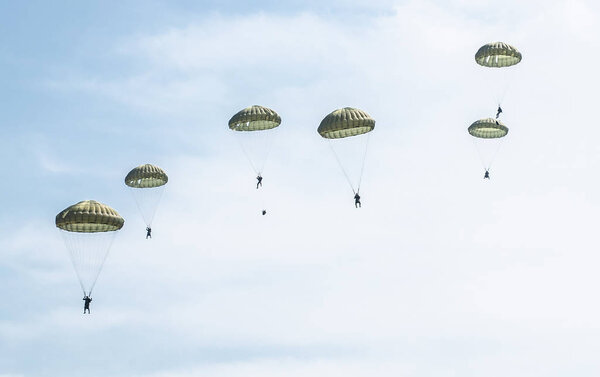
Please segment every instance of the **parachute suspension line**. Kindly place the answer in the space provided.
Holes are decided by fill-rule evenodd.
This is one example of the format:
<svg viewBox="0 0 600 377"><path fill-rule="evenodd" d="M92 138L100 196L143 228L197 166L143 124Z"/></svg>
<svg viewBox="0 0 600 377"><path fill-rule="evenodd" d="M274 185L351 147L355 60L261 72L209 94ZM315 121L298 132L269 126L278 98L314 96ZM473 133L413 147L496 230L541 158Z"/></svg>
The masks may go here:
<svg viewBox="0 0 600 377"><path fill-rule="evenodd" d="M332 143L331 139L328 139L328 143L335 157L337 162L345 177L348 183L354 194L358 193L357 192L354 188L354 187L350 178L340 159L333 146Z"/></svg>
<svg viewBox="0 0 600 377"><path fill-rule="evenodd" d="M489 163L486 164L485 158L484 157L481 151L481 149L478 143L479 140L473 139L472 140L481 162L483 168L487 171L489 171L504 141L503 138L500 138L494 151L490 158Z"/></svg>
<svg viewBox="0 0 600 377"><path fill-rule="evenodd" d="M487 172L488 168L485 163L485 160L477 142L478 141L474 138L472 138L472 141L478 154L479 158L483 168L484 168Z"/></svg>
<svg viewBox="0 0 600 377"><path fill-rule="evenodd" d="M247 151L242 142L239 138L236 138L246 158L250 164L253 170L257 175L261 173L256 169L256 168L254 164Z"/></svg>
<svg viewBox="0 0 600 377"><path fill-rule="evenodd" d="M68 244L70 243L67 237L63 234L63 238L65 242L67 245L69 257L76 273L79 282L84 295L84 296L88 296L87 295L83 282L81 275L79 272L78 266L75 260L74 253L70 250L74 250L74 247Z"/></svg>
<svg viewBox="0 0 600 377"><path fill-rule="evenodd" d="M114 240L114 235L112 236L110 240L107 251L104 253L104 257L102 259L98 272L94 278L90 286L88 296L91 296L92 291L95 286L97 280L102 270L108 255L111 247Z"/></svg>
<svg viewBox="0 0 600 377"><path fill-rule="evenodd" d="M257 172L258 175L262 175L264 168L269 156L273 143L273 134L276 130L270 130L270 131L266 137L267 138L266 143L266 152L262 161L262 165L259 168ZM260 132L269 132L267 131L257 131Z"/></svg>
<svg viewBox="0 0 600 377"><path fill-rule="evenodd" d="M88 233L73 233L62 230L63 237L68 250L69 255L84 295L90 296L105 262L114 239L115 234L112 232Z"/></svg>
<svg viewBox="0 0 600 377"><path fill-rule="evenodd" d="M83 260L84 255L77 250L81 250L82 240L81 240L74 236L69 234L65 231L61 231L64 240L68 250L69 257L71 261L82 290L84 294L84 296L87 295L86 288L84 284L84 280L83 271L81 271L81 266L90 264L90 260Z"/></svg>
<svg viewBox="0 0 600 377"><path fill-rule="evenodd" d="M165 190L165 185L153 188L136 188L130 187L130 192L131 192L137 207L142 216L147 227L151 227L152 222Z"/></svg>
<svg viewBox="0 0 600 377"><path fill-rule="evenodd" d="M509 89L510 83L506 83L499 97L497 97L497 102L500 107L503 102L505 97Z"/></svg>
<svg viewBox="0 0 600 377"><path fill-rule="evenodd" d="M273 144L273 136L274 130L263 130L259 131L253 131L249 133L254 135L245 135L239 134L235 136L246 158L250 164L253 170L256 175L262 175L265 166ZM254 161L251 155L257 154L256 153L257 148L263 152L260 157L256 156L257 161ZM247 132L234 131L245 134L249 134ZM248 138L241 139L245 136L248 136ZM248 146L244 144L248 142Z"/></svg>
<svg viewBox="0 0 600 377"><path fill-rule="evenodd" d="M491 168L491 167L502 145L504 141L502 137L499 141L499 142L494 153L493 154L486 170L492 169Z"/></svg>
<svg viewBox="0 0 600 377"><path fill-rule="evenodd" d="M367 137L364 150L363 158L362 160L360 173L356 193L359 193L363 175L365 164L370 137L371 133L369 133L365 136Z"/></svg>
<svg viewBox="0 0 600 377"><path fill-rule="evenodd" d="M503 75L502 80L503 84L501 88L502 89L500 92L496 102L498 102L498 103L500 107L503 102L505 98L505 97L512 85L513 80L515 75L510 72L510 67L507 69L503 69L501 75Z"/></svg>

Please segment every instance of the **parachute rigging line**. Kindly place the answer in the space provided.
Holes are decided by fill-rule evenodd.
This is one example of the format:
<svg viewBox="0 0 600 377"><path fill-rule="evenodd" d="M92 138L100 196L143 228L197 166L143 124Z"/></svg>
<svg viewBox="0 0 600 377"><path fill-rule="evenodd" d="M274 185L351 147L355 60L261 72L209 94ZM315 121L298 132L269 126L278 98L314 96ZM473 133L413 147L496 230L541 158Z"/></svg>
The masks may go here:
<svg viewBox="0 0 600 377"><path fill-rule="evenodd" d="M502 137L499 141L498 139L498 144L494 152L491 157L489 164L486 165L484 156L483 155L480 149L478 142L482 142L474 138L472 140L479 157L481 163L483 168L487 171L489 171L499 151L501 146L504 141Z"/></svg>
<svg viewBox="0 0 600 377"><path fill-rule="evenodd" d="M492 156L492 157L489 164L488 170L490 169L501 147L504 141L504 140L502 137L500 141L499 139L499 142L493 155Z"/></svg>
<svg viewBox="0 0 600 377"><path fill-rule="evenodd" d="M152 223L159 205L165 190L164 185L158 187L142 189L131 188L130 192L134 198L134 200L139 211L142 215L142 217L147 226L150 227ZM145 198L139 198L133 190L160 190L158 198L150 213L148 213L148 219L144 218L145 211L143 209L141 203ZM145 195L143 193L137 193L141 196ZM146 199L149 197L147 195Z"/></svg>
<svg viewBox="0 0 600 377"><path fill-rule="evenodd" d="M267 138L265 144L266 152L262 161L262 165L256 166L253 161L244 145L244 143L241 139L242 135L236 136L236 138L246 158L250 164L252 169L257 175L262 175L263 170L269 155L272 148L273 140L273 134L272 136L273 130L267 135L263 137ZM254 131L257 132L265 132L266 130L261 131ZM247 122L248 124L251 122Z"/></svg>
<svg viewBox="0 0 600 377"><path fill-rule="evenodd" d="M258 172L259 175L261 175L263 171L271 151L273 143L274 131L272 131L265 137L267 137L267 141L266 152L259 171Z"/></svg>
<svg viewBox="0 0 600 377"><path fill-rule="evenodd" d="M362 180L365 164L367 152L369 144L370 137L370 133L368 133L364 152L362 162L357 189L357 193L360 192L360 188Z"/></svg>
<svg viewBox="0 0 600 377"><path fill-rule="evenodd" d="M348 183L354 194L356 194L356 191L349 176L333 146L332 143L331 139L328 139L328 143L335 157L337 162L345 177Z"/></svg>
<svg viewBox="0 0 600 377"><path fill-rule="evenodd" d="M503 72L499 75L503 75L502 82L503 82L502 89L499 96L496 98L499 105L500 106L501 106L507 93L512 85L514 78L514 74L510 72L508 71L510 70L503 70Z"/></svg>
<svg viewBox="0 0 600 377"><path fill-rule="evenodd" d="M89 292L86 292L82 274L89 271L81 271L83 265L85 270L89 269L98 262L94 256L98 254L97 250L93 250L81 251L85 248L82 247L85 243L87 247L91 247L89 241L84 238L78 237L73 237L67 232L61 232L64 240L67 245L68 253L82 290L85 296L91 297L91 294L104 265L115 237L111 235L108 245L97 245L97 248L103 249L107 246L106 250L100 260L99 268L95 269L94 277L89 287ZM90 236L95 236L99 237L106 236L105 234L95 235L97 234L87 234ZM78 263L74 255L77 254L80 263Z"/></svg>
<svg viewBox="0 0 600 377"><path fill-rule="evenodd" d="M351 189L354 194L358 193L360 190L360 184L362 180L362 177L365 166L365 162L367 155L367 148L369 145L369 135L367 135L367 142L365 146L365 151L363 155L359 178L358 179L358 185L356 189L354 189L354 185L352 184L352 180L348 174L344 165L341 160L334 148L331 139L327 139L330 148L333 153L338 164Z"/></svg>
<svg viewBox="0 0 600 377"><path fill-rule="evenodd" d="M259 172L254 165L254 164L247 151L242 142L239 138L236 137L237 140L245 156L249 163L250 163L251 167L255 173L256 175L257 173L258 176Z"/></svg>

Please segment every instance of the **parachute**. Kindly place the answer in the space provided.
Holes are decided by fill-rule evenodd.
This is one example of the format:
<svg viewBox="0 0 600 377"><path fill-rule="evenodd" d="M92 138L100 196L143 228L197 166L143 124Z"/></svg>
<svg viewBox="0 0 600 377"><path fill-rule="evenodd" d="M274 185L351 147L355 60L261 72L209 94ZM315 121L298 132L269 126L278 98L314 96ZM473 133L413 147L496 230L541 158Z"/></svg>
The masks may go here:
<svg viewBox="0 0 600 377"><path fill-rule="evenodd" d="M344 175L353 192L357 194L360 190L370 133L375 128L375 120L362 110L348 107L333 111L327 115L321 122L317 130L321 137L328 139L329 144Z"/></svg>
<svg viewBox="0 0 600 377"><path fill-rule="evenodd" d="M487 74L490 76L484 81L487 88L485 92L495 99L499 109L509 88L512 75L506 68L518 64L522 59L522 54L514 47L503 42L491 42L479 48L475 55L475 60L478 65L488 68L503 68L500 75L497 71ZM498 116L499 114L503 111L498 111Z"/></svg>
<svg viewBox="0 0 600 377"><path fill-rule="evenodd" d="M514 47L508 44L501 42L492 42L480 47L475 56L476 63L485 67L502 68L512 66L519 63L522 59L521 53Z"/></svg>
<svg viewBox="0 0 600 377"><path fill-rule="evenodd" d="M162 169L154 165L149 164L145 164L132 169L125 178L125 183L131 190L137 205L148 228L150 228L157 208L164 192L165 186L168 181L168 176Z"/></svg>
<svg viewBox="0 0 600 377"><path fill-rule="evenodd" d="M256 176L256 189L262 188L263 182L263 171L271 148L274 131L281 123L281 117L273 110L262 106L254 105L238 112L229 120L228 125L237 138L241 148ZM262 189L257 192L262 207L261 210L262 215L266 215L265 204L265 195Z"/></svg>
<svg viewBox="0 0 600 377"><path fill-rule="evenodd" d="M508 133L509 129L501 121L491 118L484 118L476 121L469 126L468 129L469 134L474 137L474 142L484 168L488 172L501 145L501 142Z"/></svg>
<svg viewBox="0 0 600 377"><path fill-rule="evenodd" d="M468 131L471 135L477 138L486 139L502 138L508 134L508 128L501 122L491 118L487 118L478 120L469 126Z"/></svg>
<svg viewBox="0 0 600 377"><path fill-rule="evenodd" d="M55 219L56 227L60 229L82 289L85 296L90 296L102 269L117 230L123 228L124 220L113 208L93 200L86 200L73 205L60 212Z"/></svg>
<svg viewBox="0 0 600 377"><path fill-rule="evenodd" d="M513 66L521 62L523 56L515 47L503 42L491 42L479 48L475 55L475 60L478 65L487 68L504 68L499 72L495 70L485 82L487 89L483 92L495 97L496 102L498 105L496 112L496 119L487 118L476 121L468 129L469 133L476 138L475 144L483 164L486 171L485 178L489 178L489 170L500 147L502 138L508 133L508 129L503 123L498 120L503 111L502 107L502 103L507 92L510 84L507 67ZM488 73L492 70L484 70Z"/></svg>
<svg viewBox="0 0 600 377"><path fill-rule="evenodd" d="M242 149L255 173L261 177L270 149L271 145L272 130L278 127L281 123L281 118L276 112L268 108L262 106L254 105L238 112L230 119L228 124L230 129L234 131L239 140Z"/></svg>

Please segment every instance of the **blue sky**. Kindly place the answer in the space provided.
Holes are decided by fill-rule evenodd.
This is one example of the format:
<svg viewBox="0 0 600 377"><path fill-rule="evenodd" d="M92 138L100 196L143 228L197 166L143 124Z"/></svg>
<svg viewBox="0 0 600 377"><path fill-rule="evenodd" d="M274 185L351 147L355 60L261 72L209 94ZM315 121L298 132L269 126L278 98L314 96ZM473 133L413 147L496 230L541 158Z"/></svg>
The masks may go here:
<svg viewBox="0 0 600 377"><path fill-rule="evenodd" d="M590 1L458 1L290 2L210 2L0 3L0 154L5 162L0 235L0 376L125 376L148 377L227 376L477 376L597 376L600 307L594 299L599 281L596 231L599 181L593 174L600 162L595 111L597 105L598 5ZM91 316L82 316L79 286L53 217L64 208L86 198L108 203L126 219L96 286ZM330 151L315 131L322 117L343 105L361 108L376 119L362 188L363 208L358 210ZM254 175L226 125L230 116L254 103L274 108L283 118L264 176L269 215L262 217L254 186ZM154 222L154 239L146 242L143 222L122 179L132 167L151 162L167 170L170 180ZM466 128L477 119L495 115L498 81L510 83L502 102L504 121L510 129L487 183ZM480 45L497 39L516 45L523 54L523 62L506 73L484 71L472 59Z"/></svg>

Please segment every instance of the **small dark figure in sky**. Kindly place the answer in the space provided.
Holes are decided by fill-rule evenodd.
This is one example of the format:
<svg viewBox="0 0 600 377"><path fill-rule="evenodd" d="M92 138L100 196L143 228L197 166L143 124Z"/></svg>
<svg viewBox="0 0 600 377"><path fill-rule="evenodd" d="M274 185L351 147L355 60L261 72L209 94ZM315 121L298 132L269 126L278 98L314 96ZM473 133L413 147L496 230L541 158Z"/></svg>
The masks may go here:
<svg viewBox="0 0 600 377"><path fill-rule="evenodd" d="M484 175L484 179L490 179L489 172L490 171L486 170Z"/></svg>
<svg viewBox="0 0 600 377"><path fill-rule="evenodd" d="M499 105L498 107L496 117L497 120L502 112L503 112L501 107Z"/></svg>
<svg viewBox="0 0 600 377"><path fill-rule="evenodd" d="M151 231L152 231L150 227L147 227L146 229L147 233L146 235L146 239L151 238L152 238Z"/></svg>
<svg viewBox="0 0 600 377"><path fill-rule="evenodd" d="M266 210L262 210L262 214L263 216L266 215L267 211Z"/></svg>
<svg viewBox="0 0 600 377"><path fill-rule="evenodd" d="M361 207L360 196L358 193L355 193L354 199L355 201L355 208L357 208Z"/></svg>
<svg viewBox="0 0 600 377"><path fill-rule="evenodd" d="M258 189L260 185L262 188L262 179L263 179L261 175L260 174L255 178L257 179L257 183L256 188Z"/></svg>
<svg viewBox="0 0 600 377"><path fill-rule="evenodd" d="M84 309L83 314L85 314L87 309L88 314L90 314L90 304L92 300L92 298L87 295L85 295L83 299L84 301Z"/></svg>

